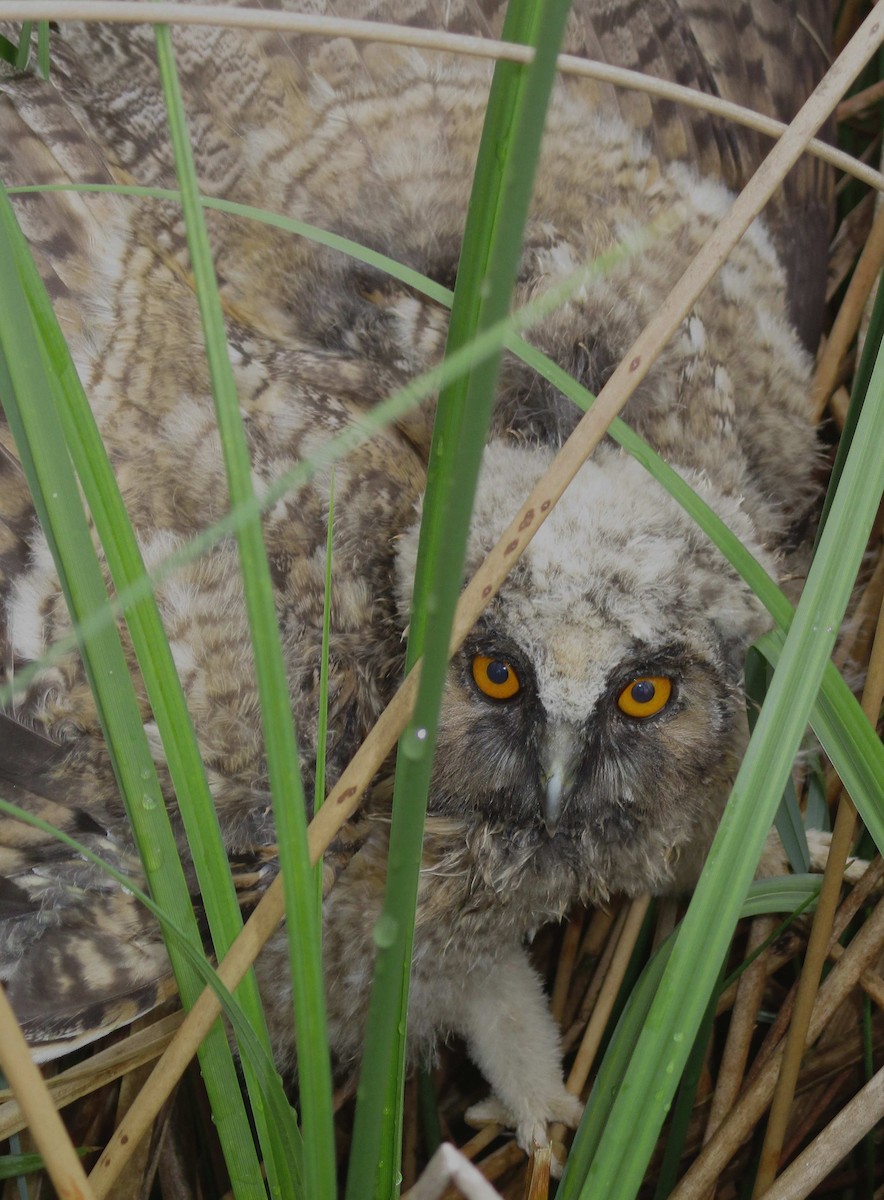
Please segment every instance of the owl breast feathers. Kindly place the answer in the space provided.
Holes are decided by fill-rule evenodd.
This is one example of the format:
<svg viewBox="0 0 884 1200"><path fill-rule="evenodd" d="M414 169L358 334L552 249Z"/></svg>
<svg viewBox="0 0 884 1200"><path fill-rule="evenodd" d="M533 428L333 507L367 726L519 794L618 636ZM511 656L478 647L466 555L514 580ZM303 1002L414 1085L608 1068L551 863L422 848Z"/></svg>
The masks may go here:
<svg viewBox="0 0 884 1200"><path fill-rule="evenodd" d="M417 917L410 1024L411 1053L426 1056L442 1036L462 1034L524 1145L542 1137L548 1119L574 1121L579 1105L562 1088L556 1031L522 941L577 901L683 889L698 876L746 740L742 670L746 647L768 624L757 600L702 533L639 464L606 442L584 466L453 660L448 673L433 773ZM281 34L176 29L175 45L203 191L291 215L353 238L447 284L454 278L490 75L488 63L447 54ZM14 201L94 408L149 569L226 511L227 491L180 211L174 204L59 192ZM746 234L626 408L625 419L677 469L772 573L814 504L808 349L818 327L829 191L825 175L802 163L769 214ZM514 302L519 305L616 247L633 246L529 332L532 342L597 391L721 216L765 149L750 135L702 114L566 76L554 90ZM443 308L383 274L308 240L211 211L208 219L256 486L262 490L441 356L448 318ZM128 1020L166 994L169 970L157 927L134 900L50 837L0 819L0 976L37 1054L48 1055ZM348 455L335 474L328 780L338 777L401 680L432 411L427 402ZM65 26L53 35L52 78L0 77L0 170L4 184L119 181L175 187L150 27ZM571 14L564 49L669 76L791 118L821 71L827 16L824 3L580 0ZM272 873L273 830L247 621L235 545L227 539L159 584L158 599L232 860L261 861L260 887ZM80 659L74 654L34 674L9 709L0 772L13 797L136 875L131 838ZM329 479L323 471L264 518L294 717L308 786L314 775ZM516 359L505 360L469 536L466 576L474 572L578 419L571 403ZM326 975L333 1051L345 1065L359 1055L385 871L389 781L384 773L365 802L364 835L325 904ZM0 427L0 577L6 683L71 630L48 546L35 521L8 430ZM280 1066L294 1063L287 953L281 936L268 945L257 966ZM498 35L497 4L427 0L414 23ZM143 696L143 716L186 857L157 731ZM350 0L351 15L397 19L380 0ZM62 969L69 984L62 993L48 983Z"/></svg>

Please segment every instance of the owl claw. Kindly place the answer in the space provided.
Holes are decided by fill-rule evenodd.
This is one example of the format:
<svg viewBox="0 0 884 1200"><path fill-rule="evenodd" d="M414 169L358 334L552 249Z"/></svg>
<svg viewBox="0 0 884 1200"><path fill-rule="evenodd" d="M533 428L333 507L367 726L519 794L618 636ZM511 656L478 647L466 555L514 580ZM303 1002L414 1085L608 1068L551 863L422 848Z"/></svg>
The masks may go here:
<svg viewBox="0 0 884 1200"><path fill-rule="evenodd" d="M486 1099L471 1106L465 1113L465 1120L472 1128L481 1128L490 1124L497 1124L514 1130L517 1143L529 1155L533 1150L549 1146L549 1125L558 1123L574 1129L582 1118L583 1105L579 1098L562 1089L561 1094L543 1103L543 1115L533 1114L517 1116L492 1093ZM554 1154L552 1160L552 1175L557 1178L561 1175L562 1165L558 1156Z"/></svg>

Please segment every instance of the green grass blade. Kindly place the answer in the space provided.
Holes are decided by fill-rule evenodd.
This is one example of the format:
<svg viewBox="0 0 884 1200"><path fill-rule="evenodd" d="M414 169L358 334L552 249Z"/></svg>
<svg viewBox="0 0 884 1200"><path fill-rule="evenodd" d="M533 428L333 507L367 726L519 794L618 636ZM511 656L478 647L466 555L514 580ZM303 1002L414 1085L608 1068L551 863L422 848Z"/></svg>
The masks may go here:
<svg viewBox="0 0 884 1200"><path fill-rule="evenodd" d="M49 27L49 22L45 20L41 20L38 24L37 64L39 73L44 79L48 79L50 70Z"/></svg>
<svg viewBox="0 0 884 1200"><path fill-rule="evenodd" d="M55 386L16 272L8 271L0 288L0 395L39 516L50 545L75 627L108 606L107 594L55 408ZM202 945L174 838L164 804L116 626L112 620L80 646L113 766L154 899L163 910L190 914L184 929L194 948L202 954ZM217 1094L219 1135L226 1139L234 1162L248 1163L249 1152L255 1157L251 1136L240 1098L236 1072L223 1029L216 1023L201 1049L201 1064L209 1092ZM0 188L0 255L6 263L15 262L15 250L20 233L7 197ZM170 955L184 1004L192 1004L200 990L199 978L171 945ZM265 1195L255 1158L255 1170L243 1190L245 1197Z"/></svg>
<svg viewBox="0 0 884 1200"><path fill-rule="evenodd" d="M292 975L307 1193L311 1200L332 1200L335 1194L335 1156L330 1069L320 944L317 938L316 899L306 837L306 810L270 573L258 515L239 524L236 530L254 657L285 899ZM190 145L169 27L155 26L156 45L187 234L232 505L254 499L249 452L227 348L226 332Z"/></svg>
<svg viewBox="0 0 884 1200"><path fill-rule="evenodd" d="M373 1197L383 1200L398 1193L407 1000L423 828L435 736L447 663L451 624L460 588L470 513L499 371L499 350L440 392L428 473L409 636L408 661L425 656L413 719L399 741L387 883L368 1019L347 1186L347 1200ZM502 37L535 45L538 51L531 67L502 62L496 65L481 141L460 259L446 353L462 351L480 334L505 320L521 256L523 230L542 137L544 117L555 74L555 61L570 0L510 0Z"/></svg>
<svg viewBox="0 0 884 1200"><path fill-rule="evenodd" d="M592 1155L578 1137L560 1192L562 1200L599 1195L615 1200L635 1196L711 991L823 676L884 484L884 356L880 355L835 502L756 727L739 770L728 806L666 969L648 1012L647 1021Z"/></svg>
<svg viewBox="0 0 884 1200"><path fill-rule="evenodd" d="M242 927L242 919L217 816L181 687L153 594L123 608L151 707L160 734L193 859L216 956L222 957ZM23 289L34 314L39 333L53 366L51 376L56 383L57 407L68 447L102 543L116 591L122 593L146 577L144 564L108 458L50 302L23 238L17 238L13 253ZM294 1128L278 1131L268 1130L261 1114L267 1103L261 1099L256 1107L256 1121L270 1165L270 1182L291 1174ZM254 973L250 972L236 991L268 1053L270 1043ZM242 1056L248 1081L250 1070L248 1055ZM282 1098L281 1081L274 1083Z"/></svg>
<svg viewBox="0 0 884 1200"><path fill-rule="evenodd" d="M571 1160L587 1163L598 1148L607 1120L643 1028L653 999L674 947L680 925L660 946L646 965L628 1000L606 1052L591 1094L586 1114L571 1152ZM745 962L724 981L723 987L729 987L754 960L779 937L796 916L813 906L821 886L821 876L795 876L752 881L739 914L741 919L771 913L787 913L791 916L765 940Z"/></svg>
<svg viewBox="0 0 884 1200"><path fill-rule="evenodd" d="M810 855L803 821L793 780L790 775L774 820L790 866L795 873L806 873L810 867ZM751 646L746 657L744 672L745 689L747 698L747 715L750 732L754 728L759 711L769 686L772 671L763 654Z"/></svg>
<svg viewBox="0 0 884 1200"><path fill-rule="evenodd" d="M717 1002L722 988L723 972L722 967L704 1014L683 1072L667 1133L663 1156L657 1176L653 1200L666 1200L676 1184L680 1162L683 1155L695 1104L698 1085L705 1060L716 1013Z"/></svg>
<svg viewBox="0 0 884 1200"><path fill-rule="evenodd" d="M320 665L319 695L314 793L314 814L319 810L325 799L326 760L327 750L329 682L329 657L331 617L334 507L334 466L330 471L322 625ZM316 890L317 920L321 937L323 886L322 864L318 863L315 869L316 879Z"/></svg>
<svg viewBox="0 0 884 1200"><path fill-rule="evenodd" d="M824 683L811 716L813 728L880 852L884 853L884 767L881 741L845 682L830 662L825 668ZM775 667L779 661L784 647L784 635L778 630L759 639L756 646Z"/></svg>
<svg viewBox="0 0 884 1200"><path fill-rule="evenodd" d="M16 71L23 72L27 67L30 57L31 39L33 26L33 22L29 21L24 21L21 26L18 45L15 52L14 65Z"/></svg>

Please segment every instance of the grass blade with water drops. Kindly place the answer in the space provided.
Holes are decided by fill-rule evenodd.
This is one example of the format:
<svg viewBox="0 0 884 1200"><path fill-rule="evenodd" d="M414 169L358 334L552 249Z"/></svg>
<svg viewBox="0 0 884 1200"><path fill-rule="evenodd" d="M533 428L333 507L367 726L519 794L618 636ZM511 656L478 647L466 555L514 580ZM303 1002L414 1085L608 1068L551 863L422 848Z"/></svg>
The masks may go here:
<svg viewBox="0 0 884 1200"><path fill-rule="evenodd" d="M447 666L450 631L460 587L472 501L496 388L500 359L499 350L440 392L429 467L409 635L408 665L423 654L424 661L414 714L400 741L395 784L387 886L383 911L377 925L378 950L371 996L347 1190L347 1200L387 1200L398 1193L407 1000L423 830L436 727ZM456 352L506 317L521 255L523 232L541 141L545 113L555 75L555 61L570 0L510 0L502 37L536 45L538 54L530 67L501 62L496 65L481 142L459 265L446 353Z"/></svg>
<svg viewBox="0 0 884 1200"><path fill-rule="evenodd" d="M832 510L754 732L741 765L728 806L628 1068L602 1129L590 1118L577 1137L560 1191L561 1200L603 1195L610 1200L631 1200L636 1194L738 918L740 909L819 689L884 486L884 356L880 355Z"/></svg>
<svg viewBox="0 0 884 1200"><path fill-rule="evenodd" d="M325 1017L325 1001L313 874L307 846L305 802L269 566L258 515L242 520L236 529L246 605L253 646L267 762L285 897L292 975L296 1039L299 1050L299 1076L306 1190L310 1200L332 1200L336 1193L330 1062ZM157 26L154 33L185 223L232 506L255 498L248 447L227 345L226 331L188 134L169 27Z"/></svg>

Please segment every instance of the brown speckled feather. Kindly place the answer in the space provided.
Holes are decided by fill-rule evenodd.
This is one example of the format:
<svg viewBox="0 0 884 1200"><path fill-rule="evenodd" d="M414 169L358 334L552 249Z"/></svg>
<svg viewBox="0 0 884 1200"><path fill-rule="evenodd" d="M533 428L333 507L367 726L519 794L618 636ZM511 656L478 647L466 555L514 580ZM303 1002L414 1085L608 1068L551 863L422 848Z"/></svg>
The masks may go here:
<svg viewBox="0 0 884 1200"><path fill-rule="evenodd" d="M430 1055L439 1037L462 1033L526 1146L551 1119L574 1121L577 1106L561 1087L556 1033L520 941L576 901L690 885L710 842L746 738L741 658L767 617L702 535L636 465L606 445L587 464L449 670L433 780L419 904L410 1031L412 1053ZM491 68L481 61L340 39L181 28L173 33L200 182L206 192L301 218L362 241L449 285L453 281ZM60 193L15 199L107 445L149 568L226 511L226 486L180 212L173 203ZM772 571L814 501L815 442L808 420L809 341L819 320L829 196L826 172L802 162L771 210L770 233L755 225L694 309L628 407L626 416L692 483ZM591 281L530 337L591 389L598 389L721 216L766 149L763 139L698 113L572 77L556 87L514 301L519 304L614 246L666 224L666 234ZM441 356L447 314L409 289L316 243L224 214L207 214L256 485L264 488ZM56 841L0 821L0 974L33 1043L56 1050L130 1018L168 991L168 970L156 927L133 899ZM338 776L400 681L432 403L352 451L336 469L328 781ZM0 75L0 176L6 184L109 180L175 186L150 27L70 26L54 35L52 81ZM236 549L229 539L161 584L157 595L245 907L273 876L275 840ZM826 12L821 0L693 3L687 0L577 0L564 48L684 82L789 119L825 66ZM140 878L82 666L73 654L18 689L0 748L0 781L14 798ZM390 778L384 769L361 816L330 851L325 926L330 1035L340 1062L358 1055L385 870ZM306 487L277 501L264 518L291 700L309 793L314 767L329 472L320 470ZM467 554L473 571L577 417L571 405L514 359L505 361ZM7 431L0 426L0 571L5 681L71 631L47 547L35 525ZM409 4L351 0L333 11L497 36L503 7L466 0ZM278 1058L284 1070L295 1060L285 942L276 938L257 964ZM648 678L667 681L669 699L645 721L626 715L621 696ZM483 656L518 676L517 700L492 703L474 673ZM145 697L141 714L165 784L166 769Z"/></svg>

